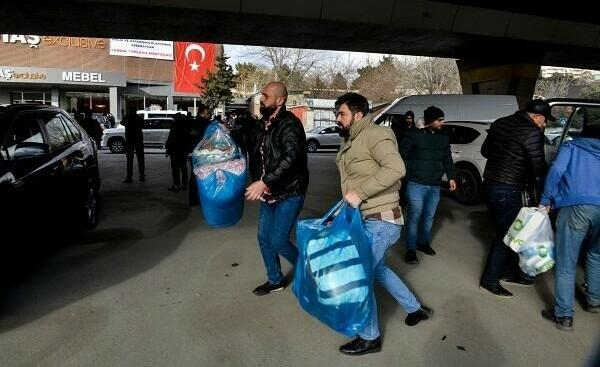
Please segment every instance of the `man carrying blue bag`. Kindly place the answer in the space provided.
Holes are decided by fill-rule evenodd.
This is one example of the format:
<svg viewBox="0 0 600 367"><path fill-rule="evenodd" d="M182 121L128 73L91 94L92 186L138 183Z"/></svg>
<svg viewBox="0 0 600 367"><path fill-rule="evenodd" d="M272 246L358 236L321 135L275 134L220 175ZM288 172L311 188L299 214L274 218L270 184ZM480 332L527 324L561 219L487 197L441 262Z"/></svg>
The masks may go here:
<svg viewBox="0 0 600 367"><path fill-rule="evenodd" d="M346 202L354 208L360 208L368 244L371 248L374 281L382 285L402 307L408 314L405 320L406 325L413 326L432 315L432 311L419 303L415 297L398 276L386 265L384 260L386 251L400 239L401 227L404 223L399 201L400 179L405 175L405 167L399 152L393 130L373 124L373 116L369 114L369 104L365 97L356 93L347 93L337 99L335 104L337 120L337 124L341 127L340 134L344 139L336 158L336 162L340 173L342 193ZM381 339L378 324L376 304L366 327L358 334L354 340L340 347L342 353L350 355L359 355L381 351Z"/></svg>

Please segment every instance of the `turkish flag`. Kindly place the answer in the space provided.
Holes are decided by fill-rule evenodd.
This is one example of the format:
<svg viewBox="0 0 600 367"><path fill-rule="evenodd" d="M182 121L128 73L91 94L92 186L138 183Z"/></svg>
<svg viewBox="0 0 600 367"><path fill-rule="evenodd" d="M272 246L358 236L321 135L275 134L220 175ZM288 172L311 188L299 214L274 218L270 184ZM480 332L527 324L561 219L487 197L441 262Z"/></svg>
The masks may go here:
<svg viewBox="0 0 600 367"><path fill-rule="evenodd" d="M184 42L175 42L175 53L174 72L175 92L201 93L202 78L206 78L209 71L213 71L215 67L216 52L216 48L214 44L206 43Z"/></svg>

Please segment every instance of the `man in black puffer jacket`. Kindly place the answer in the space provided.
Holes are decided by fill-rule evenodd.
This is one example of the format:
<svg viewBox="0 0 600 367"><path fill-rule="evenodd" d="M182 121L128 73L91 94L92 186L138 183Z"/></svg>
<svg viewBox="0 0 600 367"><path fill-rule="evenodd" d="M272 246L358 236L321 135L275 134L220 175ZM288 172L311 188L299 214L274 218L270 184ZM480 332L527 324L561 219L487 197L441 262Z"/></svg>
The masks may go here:
<svg viewBox="0 0 600 367"><path fill-rule="evenodd" d="M299 252L289 239L292 228L303 205L309 178L307 159L306 137L302 123L295 115L286 110L287 90L281 82L270 82L262 90L260 113L263 117L253 132L250 153L250 172L253 183L246 189L246 200L261 200L258 233L258 242L266 268L268 281L254 289L254 294L261 296L283 289L285 285L279 261L279 254L295 265Z"/></svg>
<svg viewBox="0 0 600 367"><path fill-rule="evenodd" d="M532 281L524 277L518 267L518 255L503 243L503 238L522 207L522 193L528 183L535 182L542 182L547 169L544 152L544 138L543 131L547 120L554 121L548 103L539 99L528 101L523 111L499 119L492 124L482 148L482 154L487 160L484 176L484 188L487 205L495 225L496 234L491 245L485 269L480 281L480 287L500 297L511 297L512 293L501 286L499 281L521 285L531 285Z"/></svg>

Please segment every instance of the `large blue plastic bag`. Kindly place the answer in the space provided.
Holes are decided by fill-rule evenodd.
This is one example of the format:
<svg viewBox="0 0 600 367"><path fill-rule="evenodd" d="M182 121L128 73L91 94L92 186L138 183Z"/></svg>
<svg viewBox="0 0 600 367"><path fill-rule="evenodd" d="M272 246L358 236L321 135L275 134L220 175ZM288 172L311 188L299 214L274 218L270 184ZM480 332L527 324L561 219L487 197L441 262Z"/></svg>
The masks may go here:
<svg viewBox="0 0 600 367"><path fill-rule="evenodd" d="M222 127L218 122L213 122L208 126L202 139L195 148L192 153L192 158L194 167L201 165L218 163L240 158L241 154L239 149L224 127Z"/></svg>
<svg viewBox="0 0 600 367"><path fill-rule="evenodd" d="M296 240L300 256L296 265L292 290L304 310L334 330L348 337L352 337L364 330L374 310L375 304L373 291L372 258L371 250L367 241L359 209L352 208L343 202L338 202L323 218L300 220L297 224Z"/></svg>
<svg viewBox="0 0 600 367"><path fill-rule="evenodd" d="M247 177L247 168L245 158L238 158L230 161L212 164L200 165L194 168L202 212L206 221L210 226L217 227L231 226L237 223L243 214L244 199L243 195L245 190Z"/></svg>
<svg viewBox="0 0 600 367"><path fill-rule="evenodd" d="M555 264L554 247L554 234L548 214L546 210L533 207L522 207L504 238L504 243L519 254L519 265L522 271L530 276L534 276L544 272L552 268Z"/></svg>

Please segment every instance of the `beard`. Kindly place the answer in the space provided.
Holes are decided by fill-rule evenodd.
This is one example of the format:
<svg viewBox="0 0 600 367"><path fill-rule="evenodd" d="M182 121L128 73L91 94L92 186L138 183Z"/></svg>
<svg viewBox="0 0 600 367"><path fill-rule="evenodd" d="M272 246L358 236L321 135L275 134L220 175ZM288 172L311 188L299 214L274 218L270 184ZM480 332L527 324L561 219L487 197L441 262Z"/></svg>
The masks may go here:
<svg viewBox="0 0 600 367"><path fill-rule="evenodd" d="M275 106L269 106L271 107L264 106L261 102L260 110L259 110L264 119L268 119L275 111L277 107Z"/></svg>
<svg viewBox="0 0 600 367"><path fill-rule="evenodd" d="M339 132L339 136L343 138L349 138L350 136L350 129L355 120L353 117L348 127L343 126L342 124L338 124L338 125L340 128Z"/></svg>

